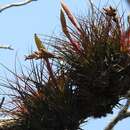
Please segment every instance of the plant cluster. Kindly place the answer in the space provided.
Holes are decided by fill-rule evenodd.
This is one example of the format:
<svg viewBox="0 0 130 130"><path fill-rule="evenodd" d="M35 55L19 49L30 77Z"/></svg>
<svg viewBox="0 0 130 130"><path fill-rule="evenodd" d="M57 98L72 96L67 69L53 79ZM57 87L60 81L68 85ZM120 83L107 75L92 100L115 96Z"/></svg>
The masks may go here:
<svg viewBox="0 0 130 130"><path fill-rule="evenodd" d="M63 58L65 63L64 67L69 75L71 82L75 87L75 91L74 94L77 98L77 102L82 114L82 111L86 117L99 117L106 116L107 113L112 113L113 108L118 105L121 98L125 97L130 87L129 85L130 81L130 75L129 71L130 67L129 46L129 40L125 40L128 34L124 34L123 30L123 26L122 20L117 14L117 10L111 7L107 8L103 8L103 10L94 10L94 7L92 7L92 13L89 17L82 19L78 20L74 17L69 9L65 3L62 3L61 17L61 21L62 29L64 33L66 38L65 37L64 41L60 39L56 47L58 49L59 53ZM65 12L69 19L72 25L70 29L67 25L64 13Z"/></svg>
<svg viewBox="0 0 130 130"><path fill-rule="evenodd" d="M89 117L99 118L113 112L113 108L119 105L119 101L123 98L125 98L130 87L130 66L129 45L128 41L125 41L127 34L123 34L124 27L123 26L122 19L117 15L117 10L110 6L109 8L104 8L101 10L96 9L92 5L92 13L88 17L82 18L77 20L71 12L67 6L62 0L61 5L62 6L60 16L61 24L64 35L64 39L58 38L54 38L54 42L53 47L56 51L49 52L44 45L38 36L35 33L35 42L38 50L29 55L24 58L27 60L31 60L31 69L26 76L23 72L22 76L15 74L16 78L16 82L9 82L8 87L16 92L14 99L15 107L10 113L11 114L17 116L20 121L21 119L23 130L73 130L80 129L80 124L84 122ZM66 16L67 16L71 26L70 28L67 24ZM35 63L33 59L40 60L40 62Z"/></svg>

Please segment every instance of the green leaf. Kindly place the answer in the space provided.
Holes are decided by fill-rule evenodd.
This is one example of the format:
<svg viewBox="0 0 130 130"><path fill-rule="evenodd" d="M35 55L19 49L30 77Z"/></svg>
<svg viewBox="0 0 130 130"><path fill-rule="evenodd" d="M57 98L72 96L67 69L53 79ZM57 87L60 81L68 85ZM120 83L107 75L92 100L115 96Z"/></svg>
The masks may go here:
<svg viewBox="0 0 130 130"><path fill-rule="evenodd" d="M38 50L45 49L46 49L39 37L38 38L37 34L34 34L35 42Z"/></svg>

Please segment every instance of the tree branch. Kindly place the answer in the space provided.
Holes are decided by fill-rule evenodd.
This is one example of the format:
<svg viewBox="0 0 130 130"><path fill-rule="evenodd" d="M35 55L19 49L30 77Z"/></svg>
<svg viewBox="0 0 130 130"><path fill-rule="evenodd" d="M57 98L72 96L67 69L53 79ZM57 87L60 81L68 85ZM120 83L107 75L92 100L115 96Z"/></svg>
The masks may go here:
<svg viewBox="0 0 130 130"><path fill-rule="evenodd" d="M112 130L116 124L120 121L129 117L130 117L130 111L128 111L128 108L130 104L130 99L127 99L127 101L123 108L122 109L118 114L108 125L104 130Z"/></svg>
<svg viewBox="0 0 130 130"><path fill-rule="evenodd" d="M36 0L24 0L24 1L12 3L3 5L0 6L0 12L1 12L9 8L14 7L21 6L25 5L34 1L38 1Z"/></svg>
<svg viewBox="0 0 130 130"><path fill-rule="evenodd" d="M14 50L10 45L0 45L0 49L5 49Z"/></svg>

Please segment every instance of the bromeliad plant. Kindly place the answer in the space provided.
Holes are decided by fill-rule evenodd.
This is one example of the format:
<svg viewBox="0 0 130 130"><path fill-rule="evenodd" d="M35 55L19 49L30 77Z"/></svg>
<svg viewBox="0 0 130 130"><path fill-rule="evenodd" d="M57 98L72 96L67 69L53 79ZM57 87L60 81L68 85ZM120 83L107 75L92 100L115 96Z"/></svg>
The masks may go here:
<svg viewBox="0 0 130 130"><path fill-rule="evenodd" d="M10 114L14 117L16 117L16 121L14 125L10 127L10 130L15 126L19 126L18 130L19 129L30 130L75 130L80 129L80 124L84 122L85 118L83 118L82 113L79 113L79 111L77 107L77 102L76 97L72 94L74 93L73 89L73 85L69 82L69 79L62 66L58 67L54 65L53 61L51 64L51 58L56 58L56 60L59 60L59 57L55 56L55 54L48 52L48 50L43 46L42 42L39 37L35 34L35 42L37 46L38 50L35 52L25 57L26 60L31 60L31 69L27 70L28 74L22 73L22 75L21 76L16 74L12 72L15 76L16 81L12 81L8 80L9 82L3 85L14 91L13 99L12 103L13 103L15 107L9 111L6 112ZM34 63L33 59L38 59L41 61L37 63ZM53 66L55 66L55 71L52 67Z"/></svg>
<svg viewBox="0 0 130 130"><path fill-rule="evenodd" d="M60 16L61 20L62 30L64 34L65 38L58 41L56 47L58 50L64 61L64 66L70 78L71 82L75 87L74 91L74 95L77 97L77 101L80 112L84 112L85 117L97 117L106 116L107 113L112 113L113 108L119 104L120 99L126 96L127 92L130 88L129 83L130 85L130 58L129 54L128 47L125 42L122 42L122 30L124 30L122 26L123 25L122 20L117 14L117 10L110 6L109 8L104 8L101 10L96 9L92 5L92 13L87 17L77 20L71 12L67 6L62 0L61 5L62 7ZM66 15L71 23L71 27L68 27L66 17Z"/></svg>
<svg viewBox="0 0 130 130"><path fill-rule="evenodd" d="M92 13L88 17L82 18L78 20L73 15L67 6L62 0L61 5L62 7L60 17L62 28L64 35L64 39L58 38L54 39L55 45L52 46L56 49L58 53L53 53L56 51L49 52L43 44L39 37L35 33L35 43L37 47L37 51L25 57L26 60L31 60L31 69L26 76L23 72L22 77L13 72L16 78L16 82L8 82L8 87L15 91L14 98L15 108L9 112L14 115L19 119L15 122L20 124L20 128L26 130L75 130L80 129L80 124L84 122L88 117L101 118L99 117L105 116L109 113L112 113L113 108L119 105L119 101L123 98L125 98L130 88L130 64L129 47L128 43L126 39L127 34L124 35L122 24L122 19L118 17L116 9L112 8L111 6L102 10L95 9L92 4ZM66 15L71 24L71 28L67 24ZM34 60L41 60L37 63L35 65Z"/></svg>

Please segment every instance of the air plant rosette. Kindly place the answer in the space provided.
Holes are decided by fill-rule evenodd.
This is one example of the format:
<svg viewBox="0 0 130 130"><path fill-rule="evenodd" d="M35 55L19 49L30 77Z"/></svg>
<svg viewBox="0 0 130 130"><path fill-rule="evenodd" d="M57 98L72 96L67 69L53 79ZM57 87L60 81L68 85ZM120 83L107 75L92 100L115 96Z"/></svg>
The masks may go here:
<svg viewBox="0 0 130 130"><path fill-rule="evenodd" d="M69 75L71 84L73 84L74 88L74 94L77 98L77 106L79 110L84 116L89 117L95 117L95 118L104 116L108 113L112 113L113 108L119 105L119 101L127 95L127 92L130 88L129 83L130 85L130 66L129 45L128 34L123 31L124 29L123 22L122 18L117 15L117 10L112 7L104 8L100 10L94 7L93 4L91 8L92 12L88 17L81 18L77 20L72 13L65 3L62 0L61 5L62 7L60 16L61 20L62 30L64 34L65 38L61 40L56 40L57 44L56 44L55 48L57 48L58 52L63 59L63 65ZM70 28L67 24L66 15L71 24Z"/></svg>
<svg viewBox="0 0 130 130"><path fill-rule="evenodd" d="M35 42L37 46L38 50L35 52L25 57L26 60L30 60L31 65L31 69L27 69L27 73L26 75L24 71L22 71L22 75L18 75L18 74L11 71L10 72L15 76L15 80L11 81L9 79L7 84L2 84L6 87L12 89L10 90L15 92L14 93L12 100L12 104L14 104L14 109L11 108L11 110L7 110L7 114L11 115L11 116L16 118L16 122L10 129L15 126L19 125L20 129L29 130L75 130L80 129L80 124L84 122L84 119L77 109L77 101L75 97L74 95L73 97L73 88L70 82L69 81L68 77L63 68L60 66L61 68L55 64L54 63L54 59L59 60L57 56L52 53L48 52L48 51L42 43L42 42L39 37L35 34ZM32 59L39 59L39 61L35 61ZM55 69L52 68L55 66Z"/></svg>

